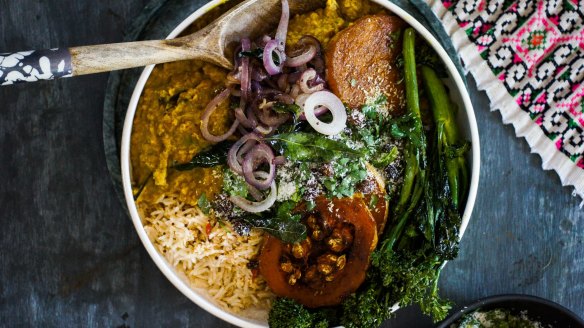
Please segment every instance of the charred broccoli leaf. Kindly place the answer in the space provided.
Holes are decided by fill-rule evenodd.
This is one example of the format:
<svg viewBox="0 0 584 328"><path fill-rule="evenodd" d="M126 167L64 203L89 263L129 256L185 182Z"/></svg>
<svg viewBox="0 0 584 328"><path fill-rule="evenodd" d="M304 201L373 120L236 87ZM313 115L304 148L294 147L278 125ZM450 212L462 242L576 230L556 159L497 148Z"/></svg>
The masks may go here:
<svg viewBox="0 0 584 328"><path fill-rule="evenodd" d="M325 328L335 324L336 310L330 308L326 308L315 310L308 309L293 300L285 298L278 298L273 304L269 314L268 322L270 327L275 328Z"/></svg>

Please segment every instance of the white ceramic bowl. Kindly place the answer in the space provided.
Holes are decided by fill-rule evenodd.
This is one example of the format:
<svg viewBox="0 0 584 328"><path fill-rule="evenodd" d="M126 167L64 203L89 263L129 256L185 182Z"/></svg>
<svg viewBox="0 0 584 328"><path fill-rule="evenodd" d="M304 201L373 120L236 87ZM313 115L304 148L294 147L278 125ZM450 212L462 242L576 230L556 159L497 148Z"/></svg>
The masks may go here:
<svg viewBox="0 0 584 328"><path fill-rule="evenodd" d="M228 312L216 305L203 291L192 288L187 280L174 269L157 250L148 237L143 225L135 204L131 185L130 144L133 122L139 100L146 82L155 66L148 66L144 70L134 90L127 112L123 130L121 150L121 165L124 193L129 211L136 230L144 246L157 266L173 285L196 304L210 313L232 324L243 327L266 327L268 323L248 319ZM468 155L469 163L471 163L471 178L469 194L460 229L461 238L467 226L474 206L478 186L480 163L479 139L477 125L471 101L463 81L453 63L445 51L429 31L409 14L391 2L384 0L372 0L399 16L411 26L423 37L427 40L444 62L450 77L446 82L451 92L451 99L459 106L458 122L466 138L472 142L471 150ZM213 0L192 14L180 24L168 35L167 39L175 38L191 24L212 8L223 2L222 0Z"/></svg>

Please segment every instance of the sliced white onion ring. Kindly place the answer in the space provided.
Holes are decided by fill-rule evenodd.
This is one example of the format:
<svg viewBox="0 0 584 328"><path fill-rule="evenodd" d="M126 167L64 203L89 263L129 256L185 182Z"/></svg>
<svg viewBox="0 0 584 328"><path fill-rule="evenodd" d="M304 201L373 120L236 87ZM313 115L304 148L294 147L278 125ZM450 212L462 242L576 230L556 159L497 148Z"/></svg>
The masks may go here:
<svg viewBox="0 0 584 328"><path fill-rule="evenodd" d="M318 91L313 93L306 99L304 109L304 114L309 124L318 132L327 135L334 135L340 133L346 126L347 116L345 107L340 99L332 93L328 91ZM326 123L318 119L315 113L315 109L320 106L326 107L332 114L333 118L331 123Z"/></svg>
<svg viewBox="0 0 584 328"><path fill-rule="evenodd" d="M229 200L230 199L235 205L248 212L254 213L258 213L267 210L275 203L277 196L277 190L275 181L273 181L270 186L270 193L263 201L255 202L246 199L240 196L230 196ZM259 178L266 179L268 176L268 172L258 171L253 173Z"/></svg>
<svg viewBox="0 0 584 328"><path fill-rule="evenodd" d="M298 95L297 95L295 99L295 104L299 106L300 106L303 110L307 99L311 94L307 93L302 93Z"/></svg>

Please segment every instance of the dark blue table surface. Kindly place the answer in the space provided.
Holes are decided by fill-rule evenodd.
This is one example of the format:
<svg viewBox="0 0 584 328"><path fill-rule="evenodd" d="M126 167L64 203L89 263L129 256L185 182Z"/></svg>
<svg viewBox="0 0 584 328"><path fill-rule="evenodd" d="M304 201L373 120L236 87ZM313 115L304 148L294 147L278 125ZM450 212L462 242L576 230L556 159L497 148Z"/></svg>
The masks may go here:
<svg viewBox="0 0 584 328"><path fill-rule="evenodd" d="M26 84L0 88L0 327L38 326L131 327L203 326L224 327L230 326L203 311L176 290L157 269L141 245L114 191L103 150L102 113L108 74L100 74L57 81ZM542 171L540 157L531 154L526 142L516 138L512 127L502 125L499 113L489 111L489 103L485 94L477 91L474 81L470 78L469 86L476 112L481 138L482 161L479 194L471 222L461 244L460 257L446 265L440 285L442 294L460 305L488 295L504 293L527 293L554 300L584 317L584 213L568 188L563 188L555 173ZM0 52L117 42L121 41L149 0L101 1L67 0L54 1L34 0L0 0ZM431 327L432 323L415 308L401 309L386 327Z"/></svg>

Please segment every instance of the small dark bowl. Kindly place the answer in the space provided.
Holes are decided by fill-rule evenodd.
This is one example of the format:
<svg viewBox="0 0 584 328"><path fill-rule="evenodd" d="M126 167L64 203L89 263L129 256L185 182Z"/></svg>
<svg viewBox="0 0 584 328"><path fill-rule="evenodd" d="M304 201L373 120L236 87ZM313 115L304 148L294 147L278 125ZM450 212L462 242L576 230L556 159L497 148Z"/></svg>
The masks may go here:
<svg viewBox="0 0 584 328"><path fill-rule="evenodd" d="M525 295L511 295L500 295L488 297L471 304L460 309L445 320L437 325L437 328L448 328L462 318L466 314L472 313L476 310L487 311L497 309L509 310L513 314L519 314L525 310L528 317L532 320L540 322L545 327L550 326L556 328L584 328L584 321L571 311L555 303L545 299L533 296Z"/></svg>

